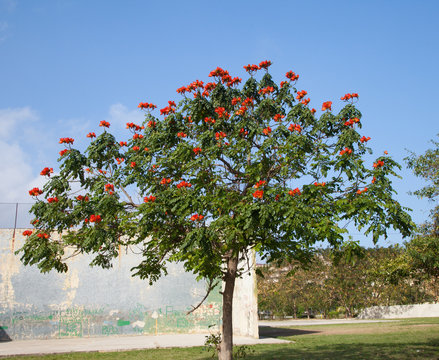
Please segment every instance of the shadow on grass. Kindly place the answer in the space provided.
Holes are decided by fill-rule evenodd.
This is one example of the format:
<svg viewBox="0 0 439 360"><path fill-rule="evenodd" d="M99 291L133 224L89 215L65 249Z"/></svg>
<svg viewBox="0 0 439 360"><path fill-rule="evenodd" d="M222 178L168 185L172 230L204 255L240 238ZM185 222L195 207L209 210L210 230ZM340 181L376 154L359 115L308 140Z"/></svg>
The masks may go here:
<svg viewBox="0 0 439 360"><path fill-rule="evenodd" d="M293 344L279 345L274 349L264 345L255 346L256 353L247 356L246 360L278 360L291 359L324 360L369 359L392 360L407 360L418 359L439 360L439 340L433 340L424 342L415 342L403 344L371 344L358 343L344 344L336 344L313 347L307 349L303 347L299 348Z"/></svg>
<svg viewBox="0 0 439 360"><path fill-rule="evenodd" d="M293 336L300 335L306 335L318 333L321 331L315 331L294 329L288 328L279 327L263 326L259 326L259 334L260 338L265 338L269 337L272 338Z"/></svg>

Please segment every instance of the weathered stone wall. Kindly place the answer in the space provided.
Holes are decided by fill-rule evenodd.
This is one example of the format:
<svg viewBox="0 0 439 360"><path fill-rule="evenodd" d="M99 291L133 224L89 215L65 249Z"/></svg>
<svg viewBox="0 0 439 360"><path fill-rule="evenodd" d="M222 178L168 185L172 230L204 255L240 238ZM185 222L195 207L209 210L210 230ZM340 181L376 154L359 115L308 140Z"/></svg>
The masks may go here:
<svg viewBox="0 0 439 360"><path fill-rule="evenodd" d="M404 318L429 317L439 317L439 304L437 303L434 304L427 303L423 304L402 305L388 306L376 306L364 309L365 310L361 311L358 317L360 319L381 319Z"/></svg>
<svg viewBox="0 0 439 360"><path fill-rule="evenodd" d="M189 315L185 315L192 305L196 305L205 294L206 285L204 281L197 282L193 274L186 273L180 264L171 264L168 269L169 275L162 278L151 287L146 281L131 276L130 269L139 263L139 256L126 249L122 250L112 269L90 268L90 258L86 256L78 256L69 260L69 272L61 274L53 271L42 275L35 266L24 267L14 252L23 242L22 230L16 231L15 238L11 229L0 229L0 339L7 340L120 335L177 333L186 332L209 332L219 328L221 319L221 297L218 291L212 293L200 308ZM257 311L255 292L255 275L238 280L237 294L240 294L235 302L236 325L235 330L237 334L257 337L257 323L253 319Z"/></svg>

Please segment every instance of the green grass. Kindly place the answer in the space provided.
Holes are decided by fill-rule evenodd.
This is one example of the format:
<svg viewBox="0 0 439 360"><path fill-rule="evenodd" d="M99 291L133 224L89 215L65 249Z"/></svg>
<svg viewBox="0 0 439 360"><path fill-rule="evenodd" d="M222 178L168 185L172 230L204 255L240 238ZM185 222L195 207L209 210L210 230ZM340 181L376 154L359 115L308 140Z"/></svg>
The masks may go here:
<svg viewBox="0 0 439 360"><path fill-rule="evenodd" d="M248 355L246 359L254 360L259 359L270 360L279 359L309 359L313 360L336 359L396 359L400 360L425 359L439 359L439 318L426 318L422 319L409 319L396 322L357 324L323 325L298 326L290 329L282 328L279 333L289 335L280 338L295 341L288 344L262 345L250 346L252 353ZM192 348L168 349L159 349L136 351L101 353L78 353L54 355L13 357L12 360L68 360L86 359L95 360L114 360L118 359L127 360L141 359L180 360L192 360L211 359L210 355L202 346Z"/></svg>

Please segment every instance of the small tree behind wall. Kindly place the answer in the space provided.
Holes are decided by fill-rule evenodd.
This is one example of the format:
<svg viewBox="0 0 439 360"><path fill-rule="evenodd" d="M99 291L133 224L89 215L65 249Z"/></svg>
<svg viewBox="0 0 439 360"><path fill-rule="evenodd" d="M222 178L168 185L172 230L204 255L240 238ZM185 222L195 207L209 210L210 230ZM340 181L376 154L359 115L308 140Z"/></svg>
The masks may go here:
<svg viewBox="0 0 439 360"><path fill-rule="evenodd" d="M248 249L254 249L269 261L296 260L308 264L316 243L326 241L335 249L344 243L345 225L349 223L373 237L375 243L391 226L408 237L412 227L410 217L393 197L394 193L389 178L400 167L388 156L381 156L373 162L365 161L370 138L360 134L361 114L354 105L359 94L346 94L340 99L346 103L338 114L332 113L332 101L323 102L321 113L309 107L308 91L295 89L300 75L288 70L285 80L277 84L269 73L270 61L264 61L257 65L243 66L250 77L241 85L243 79L229 75L228 71L218 68L209 73L212 82L195 81L176 90L183 97L180 102L171 101L157 114L153 103L140 103L139 108L145 111L145 121L141 124L128 123L129 138L118 140L109 132L109 122L101 121L101 134L89 133L90 144L84 152L73 147L74 139L64 137L59 141L65 147L60 153L60 172L51 176L52 169L46 167L41 174L51 177L43 189L31 189L30 194L38 200L32 208L36 230L30 234L21 251L24 264L37 264L42 271L68 271L64 260L66 247L74 248L77 253L90 253L95 255L92 265L109 267L120 246L138 245L142 248L143 259L133 270L133 274L153 282L166 272L167 262L182 262L186 269L214 284L218 280L224 281L222 325L222 338L219 350L219 359L232 359L232 303L235 281L247 269L238 267L239 260L245 260ZM54 231L65 232L61 242L52 241L50 234ZM81 193L73 192L79 185Z"/></svg>

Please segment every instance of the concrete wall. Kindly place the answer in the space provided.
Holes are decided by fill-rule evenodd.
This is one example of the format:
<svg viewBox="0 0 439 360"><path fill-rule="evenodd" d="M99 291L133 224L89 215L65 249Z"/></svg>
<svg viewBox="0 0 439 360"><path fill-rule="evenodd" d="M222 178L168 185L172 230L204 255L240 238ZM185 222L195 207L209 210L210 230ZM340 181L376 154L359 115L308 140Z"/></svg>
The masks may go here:
<svg viewBox="0 0 439 360"><path fill-rule="evenodd" d="M207 332L220 328L222 301L218 291L212 293L200 308L190 315L185 313L204 296L206 285L204 281L197 282L193 274L186 273L180 264L171 264L168 269L168 276L162 278L152 286L136 277L131 277L130 269L139 263L139 256L123 248L112 269L92 268L88 265L91 259L86 256L78 256L69 260L69 272L62 274L53 271L42 275L35 266L24 267L14 252L23 242L22 230L17 230L15 238L11 229L0 229L0 339L13 340L120 335ZM234 302L236 315L235 330L238 335L257 336L257 323L253 318L257 314L255 280L254 274L238 281L236 290L239 295Z"/></svg>
<svg viewBox="0 0 439 360"><path fill-rule="evenodd" d="M439 303L432 304L426 303L424 304L403 305L389 306L376 306L365 309L361 311L358 317L360 319L388 319L403 318L426 317L439 317Z"/></svg>

